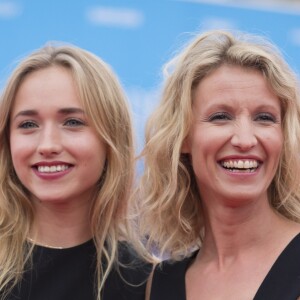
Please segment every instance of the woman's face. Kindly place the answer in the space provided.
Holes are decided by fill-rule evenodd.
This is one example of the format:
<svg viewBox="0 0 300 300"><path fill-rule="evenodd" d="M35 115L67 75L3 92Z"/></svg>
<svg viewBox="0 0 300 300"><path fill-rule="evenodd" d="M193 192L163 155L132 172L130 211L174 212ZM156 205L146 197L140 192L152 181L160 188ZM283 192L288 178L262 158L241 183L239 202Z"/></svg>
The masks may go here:
<svg viewBox="0 0 300 300"><path fill-rule="evenodd" d="M10 147L14 168L20 180L30 193L33 200L54 203L84 201L89 200L102 173L106 157L106 147L92 127L80 101L78 93L70 71L61 67L50 67L33 72L27 76L18 89L10 118Z"/></svg>
<svg viewBox="0 0 300 300"><path fill-rule="evenodd" d="M263 76L259 71L233 66L224 65L203 79L199 84L193 94L193 125L188 136L183 145L182 152L190 154L193 168L201 196L208 201L217 197L227 198L233 206L243 200L261 198L267 199L267 190L276 172L283 144L283 135L281 125L281 109L279 99L269 88Z"/></svg>

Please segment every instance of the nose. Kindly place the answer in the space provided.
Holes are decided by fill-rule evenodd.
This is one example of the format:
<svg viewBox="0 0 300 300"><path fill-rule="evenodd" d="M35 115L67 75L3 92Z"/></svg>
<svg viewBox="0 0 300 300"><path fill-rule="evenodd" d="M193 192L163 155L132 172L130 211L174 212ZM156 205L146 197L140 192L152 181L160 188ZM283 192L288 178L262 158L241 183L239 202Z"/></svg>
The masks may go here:
<svg viewBox="0 0 300 300"><path fill-rule="evenodd" d="M62 150L62 141L59 129L52 125L48 125L50 126L45 126L43 130L40 133L38 146L37 150L40 155L44 156L50 156L59 154Z"/></svg>
<svg viewBox="0 0 300 300"><path fill-rule="evenodd" d="M255 129L254 124L252 124L251 120L240 120L236 125L231 139L231 143L234 147L238 148L242 151L246 151L252 148L256 145L257 145L257 138L255 134Z"/></svg>

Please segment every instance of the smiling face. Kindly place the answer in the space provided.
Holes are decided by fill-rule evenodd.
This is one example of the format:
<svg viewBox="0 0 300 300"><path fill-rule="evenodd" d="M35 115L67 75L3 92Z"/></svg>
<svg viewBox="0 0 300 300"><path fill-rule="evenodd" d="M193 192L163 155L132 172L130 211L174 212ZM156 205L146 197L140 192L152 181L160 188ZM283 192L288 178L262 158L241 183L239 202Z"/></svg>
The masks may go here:
<svg viewBox="0 0 300 300"><path fill-rule="evenodd" d="M273 178L277 168L283 144L283 138L281 124L281 112L280 101L269 88L262 74L255 70L223 65L203 79L199 84L193 94L193 124L189 134L182 147L182 152L190 154L193 168L202 198L208 200L217 197L227 198L233 204L246 199L267 198L267 190Z"/></svg>
<svg viewBox="0 0 300 300"><path fill-rule="evenodd" d="M20 180L30 193L33 200L45 201L57 203L72 201L88 201L95 190L96 185L102 173L106 157L106 147L94 129L89 122L79 98L76 87L69 70L62 67L49 67L41 70L35 71L27 76L18 89L10 118L10 150L15 171Z"/></svg>

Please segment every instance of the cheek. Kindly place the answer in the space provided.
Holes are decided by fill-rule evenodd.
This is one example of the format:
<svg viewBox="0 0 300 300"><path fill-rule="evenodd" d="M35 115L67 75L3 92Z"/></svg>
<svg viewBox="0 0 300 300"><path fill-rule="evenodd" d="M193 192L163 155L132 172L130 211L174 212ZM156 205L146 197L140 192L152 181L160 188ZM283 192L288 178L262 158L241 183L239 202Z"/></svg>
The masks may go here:
<svg viewBox="0 0 300 300"><path fill-rule="evenodd" d="M25 140L18 138L11 137L10 142L10 149L13 160L21 158L24 158L30 154L33 150L33 144L27 140Z"/></svg>
<svg viewBox="0 0 300 300"><path fill-rule="evenodd" d="M10 148L11 156L14 167L16 170L17 172L18 167L20 164L20 162L26 154L27 150L26 149L26 144L22 143L22 141L13 137L11 137L10 140Z"/></svg>
<svg viewBox="0 0 300 300"><path fill-rule="evenodd" d="M282 151L284 141L282 132L278 130L270 134L264 135L266 136L261 139L264 141L265 148L268 149L269 155L274 155L279 157Z"/></svg>
<svg viewBox="0 0 300 300"><path fill-rule="evenodd" d="M83 143L84 147L79 147L77 151L77 156L79 156L82 158L83 164L89 171L92 174L102 173L106 158L107 153L106 152L106 146L102 143L97 140L90 139L88 143Z"/></svg>
<svg viewBox="0 0 300 300"><path fill-rule="evenodd" d="M11 140L10 149L13 168L20 181L24 184L28 179L28 172L29 158L28 160L30 150L29 150L27 146L21 144L13 140Z"/></svg>
<svg viewBox="0 0 300 300"><path fill-rule="evenodd" d="M213 167L212 164L214 162L215 154L216 154L215 147L216 142L212 141L208 138L206 140L205 136L199 136L198 134L197 138L194 138L192 143L191 144L191 159L192 167L196 176L199 180L203 175L207 173L208 169L210 169Z"/></svg>
<svg viewBox="0 0 300 300"><path fill-rule="evenodd" d="M190 142L191 148L191 153L194 158L194 159L199 158L205 159L208 156L215 154L217 150L222 146L219 145L223 144L222 138L220 135L212 134L209 131L205 134L199 133L194 135Z"/></svg>

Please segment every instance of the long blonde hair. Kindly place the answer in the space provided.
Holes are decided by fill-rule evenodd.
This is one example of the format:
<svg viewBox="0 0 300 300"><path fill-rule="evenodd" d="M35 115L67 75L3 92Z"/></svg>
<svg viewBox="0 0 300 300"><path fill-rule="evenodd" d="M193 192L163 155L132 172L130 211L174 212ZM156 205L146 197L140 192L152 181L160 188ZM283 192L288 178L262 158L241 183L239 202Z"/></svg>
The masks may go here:
<svg viewBox="0 0 300 300"><path fill-rule="evenodd" d="M291 220L300 221L300 116L300 103L297 78L286 63L277 49L269 42L262 38L240 33L235 35L225 31L210 31L197 36L176 56L167 64L165 69L166 79L160 103L149 119L146 128L146 144L142 154L144 161L145 169L139 185L137 197L140 202L140 224L141 236L148 236L148 245L157 245L162 252L168 252L174 260L189 254L191 247L199 247L201 243L200 234L203 230L203 215L201 209L201 200L189 157L181 152L182 143L187 136L191 126L192 112L193 91L200 81L214 70L224 64L237 65L243 68L252 68L261 72L274 92L281 101L283 120L282 126L284 138L284 144L277 172L268 190L270 203L277 211Z"/></svg>
<svg viewBox="0 0 300 300"><path fill-rule="evenodd" d="M7 83L2 96L0 111L0 222L0 291L8 290L21 280L25 265L31 257L32 247L28 248L27 238L34 219L34 213L32 205L22 184L16 175L13 166L10 152L9 131L9 120L16 93L25 77L32 72L52 66L60 66L70 70L76 84L86 113L99 136L99 139L104 140L107 146L107 155L105 168L99 182L99 189L90 213L91 227L97 251L97 294L99 300L106 279L113 265L117 260L117 245L120 238L124 237L126 225L124 216L127 208L127 201L132 182L134 169L133 161L134 151L131 119L124 93L116 76L108 65L98 57L87 51L72 45L48 45L34 52L22 61L13 72ZM103 270L102 263L108 267Z"/></svg>

